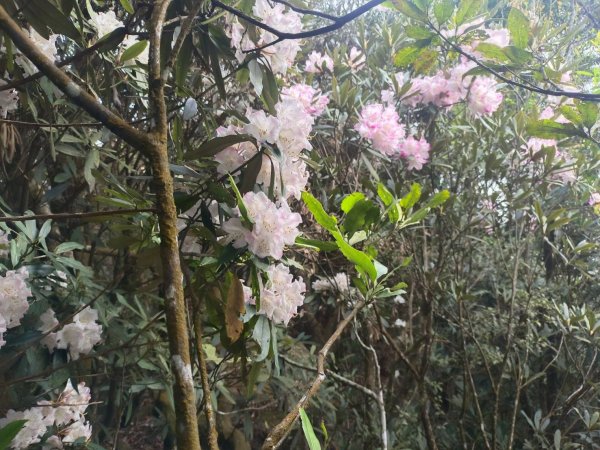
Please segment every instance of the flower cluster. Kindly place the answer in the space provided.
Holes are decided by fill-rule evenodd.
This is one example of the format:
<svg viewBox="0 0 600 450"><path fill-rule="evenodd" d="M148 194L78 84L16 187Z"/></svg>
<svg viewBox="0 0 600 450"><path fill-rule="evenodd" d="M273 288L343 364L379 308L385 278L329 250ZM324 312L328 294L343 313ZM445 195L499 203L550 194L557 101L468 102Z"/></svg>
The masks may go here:
<svg viewBox="0 0 600 450"><path fill-rule="evenodd" d="M575 161L570 155L558 148L558 142L553 139L530 138L522 148L525 154L526 160L527 163L531 163L538 159L536 155L537 154L544 149L554 149L554 161L560 163L560 167L554 169L549 173L549 177L551 180L558 181L564 184L571 184L575 182L577 178L576 172L573 166Z"/></svg>
<svg viewBox="0 0 600 450"><path fill-rule="evenodd" d="M329 99L326 95L322 95L320 90L315 89L309 85L303 84L296 84L282 90L282 97L290 97L299 101L302 105L306 113L314 117L321 115L329 103Z"/></svg>
<svg viewBox="0 0 600 450"><path fill-rule="evenodd" d="M366 63L366 58L364 54L360 50L355 47L352 47L349 52L347 59L347 64L349 68L353 71L358 71L365 67Z"/></svg>
<svg viewBox="0 0 600 450"><path fill-rule="evenodd" d="M6 118L8 113L18 108L18 104L19 98L17 91L14 89L7 89L9 90L0 91L0 115L2 118ZM0 86L7 84L7 83L0 79Z"/></svg>
<svg viewBox="0 0 600 450"><path fill-rule="evenodd" d="M281 198L286 199L292 196L299 198L301 192L305 187L308 180L306 165L300 158L302 151L311 148L309 137L314 121L311 111L304 103L308 91L305 87L291 89L290 93L283 96L282 101L276 105L276 117L259 110L247 108L246 117L249 123L220 127L217 131L217 136L224 136L238 134L248 134L255 138L259 145L269 144L277 146L281 153L280 157L270 154L263 154L263 159L257 182L266 192L271 185L272 177L274 182L273 186L276 195ZM220 174L232 173L257 154L257 149L254 144L247 142L242 142L227 148L215 155L215 159L218 163L217 170ZM324 98L315 89L313 96L318 103L322 103ZM304 97L296 98L301 90ZM275 175L271 177L274 169Z"/></svg>
<svg viewBox="0 0 600 450"><path fill-rule="evenodd" d="M52 332L59 324L52 309L48 309L40 318L42 324L37 330L47 334L42 341L49 351L56 349L68 349L70 355L73 360L77 360L81 354L86 354L90 353L94 346L101 341L102 326L97 323L98 317L98 312L90 307L86 307L73 317L72 323L67 324L60 330L56 332Z"/></svg>
<svg viewBox="0 0 600 450"><path fill-rule="evenodd" d="M261 286L260 293L260 306L259 313L265 315L275 323L282 323L287 326L291 318L297 313L297 309L304 304L304 294L306 290L306 286L301 276L295 279L289 270L289 267L281 264L269 266L265 273L269 279ZM247 298L251 295L249 288L246 288ZM254 299L249 298L250 303L254 303Z"/></svg>
<svg viewBox="0 0 600 450"><path fill-rule="evenodd" d="M403 158L407 160L407 167L410 171L414 169L420 170L427 161L429 156L430 145L422 138L418 140L412 137L407 137L404 126L400 123L398 114L392 106L385 106L382 104L371 104L363 108L360 113L358 121L355 128L362 137L371 141L374 148L378 151L387 156L394 158Z"/></svg>
<svg viewBox="0 0 600 450"><path fill-rule="evenodd" d="M252 229L247 228L240 217L234 217L226 221L222 227L232 241L235 248L241 248L247 246L250 251L261 258L269 256L278 260L282 258L285 245L293 245L299 233L298 227L302 222L301 216L297 213L292 212L285 201L274 203L262 192L248 192L243 196L243 201L248 213L248 217L252 223Z"/></svg>
<svg viewBox="0 0 600 450"><path fill-rule="evenodd" d="M282 32L297 33L302 31L301 16L293 11L286 10L284 5L278 3L271 5L268 0L256 0L252 11L254 16L260 19L264 24ZM235 18L231 18L227 33L230 38L232 47L236 48L236 56L239 62L243 62L246 56L245 51L264 46L276 40L276 36L262 29L257 30L257 39L253 41L245 27ZM293 64L295 58L300 49L300 43L296 40L283 40L260 51L262 57L266 59L273 72L284 74Z"/></svg>
<svg viewBox="0 0 600 450"><path fill-rule="evenodd" d="M412 80L411 88L402 101L406 104L413 107L419 104L432 104L439 107L451 107L459 102L466 101L467 106L474 116L490 115L497 110L503 99L503 95L497 91L497 84L491 77L481 76L464 76L468 71L475 67L475 63L468 61L460 64L452 69L447 76L442 72L432 76L419 77Z"/></svg>
<svg viewBox="0 0 600 450"><path fill-rule="evenodd" d="M21 320L29 308L28 298L32 295L31 291L27 285L28 273L26 267L16 270L11 270L7 271L4 277L0 277L0 347L4 344L3 335L6 330L13 328L19 325Z"/></svg>
<svg viewBox="0 0 600 450"><path fill-rule="evenodd" d="M326 54L322 54L313 50L309 55L305 64L304 71L308 73L314 73L319 74L324 73L327 69L329 72L333 72L334 64L332 58Z"/></svg>
<svg viewBox="0 0 600 450"><path fill-rule="evenodd" d="M85 413L91 399L90 389L84 383L80 383L75 391L70 380L56 402L41 401L35 406L23 411L8 410L5 418L0 419L0 428L17 420L26 420L25 424L9 445L14 449L28 449L31 445L41 442L49 427L54 427L57 432L45 440L44 448L50 450L64 448L64 444L72 444L79 439L89 440L91 436L91 425L85 420Z"/></svg>
<svg viewBox="0 0 600 450"><path fill-rule="evenodd" d="M589 205L594 207L598 205L600 205L600 194L599 192L595 192L591 194L589 199L588 202Z"/></svg>
<svg viewBox="0 0 600 450"><path fill-rule="evenodd" d="M343 295L351 294L355 289L351 285L349 277L346 273L341 272L336 274L333 278L324 278L320 277L312 283L312 289L317 293L338 292Z"/></svg>
<svg viewBox="0 0 600 450"><path fill-rule="evenodd" d="M46 39L31 28L29 31L29 37L38 49L42 51L42 53L52 60L55 60L57 55L56 42L58 35L54 34L50 35L48 40ZM15 63L20 66L27 75L32 75L38 72L38 70L30 60L21 53L17 53L15 56Z"/></svg>

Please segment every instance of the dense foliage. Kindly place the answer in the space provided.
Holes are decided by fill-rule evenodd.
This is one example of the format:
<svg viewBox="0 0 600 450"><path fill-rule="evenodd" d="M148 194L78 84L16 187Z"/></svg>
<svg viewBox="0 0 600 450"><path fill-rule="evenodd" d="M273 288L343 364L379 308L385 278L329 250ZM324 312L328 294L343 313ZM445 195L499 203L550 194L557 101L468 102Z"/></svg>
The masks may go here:
<svg viewBox="0 0 600 450"><path fill-rule="evenodd" d="M200 1L0 0L0 174L0 448L197 448L490 449L593 449L600 441L598 288L600 191L599 184L600 18L589 1L400 0L363 2ZM189 431L198 421L200 440Z"/></svg>

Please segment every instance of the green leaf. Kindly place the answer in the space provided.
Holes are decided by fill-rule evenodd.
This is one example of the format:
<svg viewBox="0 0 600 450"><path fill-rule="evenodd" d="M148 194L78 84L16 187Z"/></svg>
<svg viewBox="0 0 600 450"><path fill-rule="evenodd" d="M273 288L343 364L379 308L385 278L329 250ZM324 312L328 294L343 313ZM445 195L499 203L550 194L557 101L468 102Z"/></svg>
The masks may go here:
<svg viewBox="0 0 600 450"><path fill-rule="evenodd" d="M252 223L248 215L248 212L243 200L242 196L232 176L230 174L229 177L230 184L234 192L238 203L238 207L241 215L244 220L248 223Z"/></svg>
<svg viewBox="0 0 600 450"><path fill-rule="evenodd" d="M401 68L407 67L413 63L417 58L421 50L421 48L412 45L400 49L395 53L393 61L395 66Z"/></svg>
<svg viewBox="0 0 600 450"><path fill-rule="evenodd" d="M148 44L148 40L143 40L135 43L128 47L122 54L120 58L121 62L127 61L135 58L141 54L146 48Z"/></svg>
<svg viewBox="0 0 600 450"><path fill-rule="evenodd" d="M598 106L596 103L586 102L581 102L577 107L582 117L583 125L589 128L594 126L598 118Z"/></svg>
<svg viewBox="0 0 600 450"><path fill-rule="evenodd" d="M74 242L63 242L56 247L54 251L55 254L59 254L69 252L75 250L81 250L85 248L82 244Z"/></svg>
<svg viewBox="0 0 600 450"><path fill-rule="evenodd" d="M306 205L313 215L316 221L324 228L331 232L337 231L337 219L333 216L326 213L322 205L313 195L308 192L304 191L302 194L302 199Z"/></svg>
<svg viewBox="0 0 600 450"><path fill-rule="evenodd" d="M481 53L487 58L496 60L502 62L509 60L508 56L502 48L494 44L483 42L476 46L476 51Z"/></svg>
<svg viewBox="0 0 600 450"><path fill-rule="evenodd" d="M355 192L345 197L341 203L341 208L344 213L348 213L354 206L357 202L366 198L364 194L359 192Z"/></svg>
<svg viewBox="0 0 600 450"><path fill-rule="evenodd" d="M549 139L553 139L568 136L575 136L586 137L586 134L582 131L578 129L571 124L561 124L548 119L529 122L526 128L527 132L532 136Z"/></svg>
<svg viewBox="0 0 600 450"><path fill-rule="evenodd" d="M4 450L8 449L12 441L24 426L27 420L18 420L8 423L7 425L0 429L0 450Z"/></svg>
<svg viewBox="0 0 600 450"><path fill-rule="evenodd" d="M524 64L532 59L532 53L515 46L506 46L503 50L506 55L510 60L516 64Z"/></svg>
<svg viewBox="0 0 600 450"><path fill-rule="evenodd" d="M389 207L394 201L394 197L392 193L381 183L378 183L377 190L378 195L386 207Z"/></svg>
<svg viewBox="0 0 600 450"><path fill-rule="evenodd" d="M370 200L359 200L354 205L350 211L346 215L343 225L344 231L348 233L352 233L369 228L372 224L378 220L380 212L379 208Z"/></svg>
<svg viewBox="0 0 600 450"><path fill-rule="evenodd" d="M339 231L330 231L336 241L342 253L349 261L353 263L365 272L373 282L377 279L377 271L370 257L365 253L356 249L346 242Z"/></svg>
<svg viewBox="0 0 600 450"><path fill-rule="evenodd" d="M440 26L444 24L451 18L454 11L454 4L453 0L441 0L439 3L435 4L433 9L434 15L437 21Z"/></svg>
<svg viewBox="0 0 600 450"><path fill-rule="evenodd" d="M134 14L135 12L135 11L130 1L128 0L120 0L120 2L124 10L128 12L130 14Z"/></svg>
<svg viewBox="0 0 600 450"><path fill-rule="evenodd" d="M394 7L399 11L405 15L411 18L421 21L425 21L427 18L426 14L410 0L392 0Z"/></svg>
<svg viewBox="0 0 600 450"><path fill-rule="evenodd" d="M310 450L321 450L321 446L316 436L312 425L304 409L300 407L299 411L302 424L302 428L307 442Z"/></svg>
<svg viewBox="0 0 600 450"><path fill-rule="evenodd" d="M400 206L405 209L409 209L413 207L417 203L421 196L421 186L417 183L413 183L410 191L407 195L402 198L400 202Z"/></svg>
<svg viewBox="0 0 600 450"><path fill-rule="evenodd" d="M261 361L265 359L268 355L270 348L271 337L271 333L269 321L264 315L260 315L254 327L252 337L259 345L261 349L260 353L255 359L256 362Z"/></svg>
<svg viewBox="0 0 600 450"><path fill-rule="evenodd" d="M563 116L575 125L581 125L583 122L583 118L579 111L572 107L567 105L562 105L559 109Z"/></svg>
<svg viewBox="0 0 600 450"><path fill-rule="evenodd" d="M263 163L263 159L262 154L255 156L252 160L251 159L248 163L244 168L241 175L240 188L239 188L241 193L244 194L253 190L254 187ZM272 170L272 177L274 173L274 170Z"/></svg>
<svg viewBox="0 0 600 450"><path fill-rule="evenodd" d="M513 44L520 49L526 48L528 44L530 29L529 19L519 10L513 7L509 13L507 21L507 26L510 33Z"/></svg>
<svg viewBox="0 0 600 450"><path fill-rule="evenodd" d="M410 25L405 28L405 34L409 37L416 40L432 38L433 34L427 27Z"/></svg>
<svg viewBox="0 0 600 450"><path fill-rule="evenodd" d="M308 248L316 250L325 251L325 252L334 251L339 249L338 245L334 242L310 239L301 237L296 237L295 244L299 246Z"/></svg>
<svg viewBox="0 0 600 450"><path fill-rule="evenodd" d="M18 0L18 3L27 20L38 33L47 39L49 34L48 29L57 34L62 34L74 40L79 40L81 36L80 33L70 20L70 19L63 14L54 4L47 0Z"/></svg>
<svg viewBox="0 0 600 450"><path fill-rule="evenodd" d="M193 54L194 46L191 34L186 37L183 43L175 64L174 71L175 69L175 81L177 94L181 96L185 96L186 80L193 61Z"/></svg>
<svg viewBox="0 0 600 450"><path fill-rule="evenodd" d="M450 197L450 192L447 190L442 190L434 195L434 197L429 200L426 205L426 207L430 208L434 208L439 206L446 202Z"/></svg>
<svg viewBox="0 0 600 450"><path fill-rule="evenodd" d="M483 5L482 0L462 0L459 5L458 10L456 14L455 22L457 26L464 23L475 16L479 12Z"/></svg>
<svg viewBox="0 0 600 450"><path fill-rule="evenodd" d="M204 143L198 148L187 152L184 156L185 160L211 157L225 149L234 145L244 142L256 142L252 136L244 134L235 134L226 136L216 137Z"/></svg>

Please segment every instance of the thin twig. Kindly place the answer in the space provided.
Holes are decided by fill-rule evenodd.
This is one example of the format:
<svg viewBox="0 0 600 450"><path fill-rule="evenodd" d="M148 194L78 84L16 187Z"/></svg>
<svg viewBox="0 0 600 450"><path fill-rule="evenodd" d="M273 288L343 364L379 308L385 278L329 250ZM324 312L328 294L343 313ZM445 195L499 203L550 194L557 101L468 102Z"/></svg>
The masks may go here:
<svg viewBox="0 0 600 450"><path fill-rule="evenodd" d="M143 208L141 209L125 209L117 210L97 211L91 212L69 213L41 214L37 215L30 215L12 216L0 217L0 222L19 222L33 220L60 220L77 219L82 220L90 218L117 215L142 213L147 212L156 213L156 208Z"/></svg>
<svg viewBox="0 0 600 450"><path fill-rule="evenodd" d="M317 362L317 375L306 392L287 415L271 430L262 447L263 450L273 450L278 448L291 429L295 422L298 418L300 409L305 408L312 398L318 391L322 383L326 377L325 366L325 360L330 349L339 338L347 326L365 305L365 300L360 300L354 307L348 316L339 323L336 329L318 353Z"/></svg>

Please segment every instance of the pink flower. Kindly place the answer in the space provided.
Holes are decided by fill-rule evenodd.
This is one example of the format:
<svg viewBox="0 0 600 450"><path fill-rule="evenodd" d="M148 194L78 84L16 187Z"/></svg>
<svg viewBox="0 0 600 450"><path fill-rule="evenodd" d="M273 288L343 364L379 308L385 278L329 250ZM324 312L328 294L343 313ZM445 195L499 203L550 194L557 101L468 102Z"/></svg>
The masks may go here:
<svg viewBox="0 0 600 450"><path fill-rule="evenodd" d="M502 102L503 98L502 94L496 91L496 87L497 83L490 77L476 77L470 87L467 103L469 109L475 116L489 115L496 111Z"/></svg>
<svg viewBox="0 0 600 450"><path fill-rule="evenodd" d="M374 148L383 154L389 156L397 154L401 141L405 136L404 126L398 122L399 116L393 107L380 104L371 104L362 109L357 123L354 127L363 138L371 140Z"/></svg>
<svg viewBox="0 0 600 450"><path fill-rule="evenodd" d="M587 203L591 206L595 206L600 205L600 194L599 192L595 192L590 195L590 197Z"/></svg>
<svg viewBox="0 0 600 450"><path fill-rule="evenodd" d="M313 50L308 57L307 61L306 61L304 70L308 73L324 73L325 69L330 70L328 71L333 72L333 60L326 54L322 54Z"/></svg>
<svg viewBox="0 0 600 450"><path fill-rule="evenodd" d="M400 147L399 156L407 160L407 170L421 170L423 166L429 159L430 144L423 138L417 140L413 137L408 137L401 143Z"/></svg>
<svg viewBox="0 0 600 450"><path fill-rule="evenodd" d="M304 84L296 84L287 88L283 88L282 92L282 96L285 96L293 98L299 101L305 109L306 113L314 117L321 115L329 103L329 99L326 95L322 95L320 90L315 89L308 85Z"/></svg>
<svg viewBox="0 0 600 450"><path fill-rule="evenodd" d="M484 30L488 37L487 39L482 42L489 43L495 45L499 47L507 47L510 43L510 34L508 29L503 28L499 29L486 29Z"/></svg>
<svg viewBox="0 0 600 450"><path fill-rule="evenodd" d="M366 62L366 58L362 51L356 48L357 47L352 47L349 52L347 60L348 67L353 71L361 70L365 66Z"/></svg>

